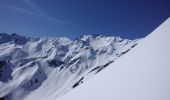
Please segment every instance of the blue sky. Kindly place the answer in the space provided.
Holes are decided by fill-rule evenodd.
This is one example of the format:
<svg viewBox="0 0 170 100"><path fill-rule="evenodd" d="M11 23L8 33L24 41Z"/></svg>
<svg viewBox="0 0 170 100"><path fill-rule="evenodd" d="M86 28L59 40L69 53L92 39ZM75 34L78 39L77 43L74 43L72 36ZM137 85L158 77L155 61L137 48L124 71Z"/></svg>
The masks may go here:
<svg viewBox="0 0 170 100"><path fill-rule="evenodd" d="M86 34L98 34L115 36L120 36L124 38L134 39L135 38L143 37L147 35L170 16L170 0L0 0L0 32L11 33L15 32L16 33L23 35L37 37L46 37L52 36L63 37L69 37L73 39Z"/></svg>

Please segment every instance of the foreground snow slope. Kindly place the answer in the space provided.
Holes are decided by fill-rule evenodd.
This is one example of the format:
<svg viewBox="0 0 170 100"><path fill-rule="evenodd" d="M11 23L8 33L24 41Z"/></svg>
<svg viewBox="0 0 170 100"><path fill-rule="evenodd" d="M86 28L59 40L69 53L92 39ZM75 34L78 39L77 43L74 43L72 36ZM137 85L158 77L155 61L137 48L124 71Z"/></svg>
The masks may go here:
<svg viewBox="0 0 170 100"><path fill-rule="evenodd" d="M116 62L112 64L99 74L77 88L73 91L58 99L59 100L170 100L170 38L170 18L165 22L148 36L137 46L132 50L122 57Z"/></svg>

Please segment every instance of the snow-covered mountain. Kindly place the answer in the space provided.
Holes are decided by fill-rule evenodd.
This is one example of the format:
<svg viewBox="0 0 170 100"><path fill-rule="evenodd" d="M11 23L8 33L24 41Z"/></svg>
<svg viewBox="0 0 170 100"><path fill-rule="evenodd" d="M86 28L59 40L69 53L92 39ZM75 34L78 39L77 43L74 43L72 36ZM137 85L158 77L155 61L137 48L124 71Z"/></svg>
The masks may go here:
<svg viewBox="0 0 170 100"><path fill-rule="evenodd" d="M125 55L119 59L114 63L110 64L106 69L77 88L73 91L70 92L62 97L57 99L58 100L170 100L170 38L170 18L169 18L161 25L154 31L140 42L135 48L130 51ZM53 100L53 98L49 99Z"/></svg>
<svg viewBox="0 0 170 100"><path fill-rule="evenodd" d="M20 36L16 34L10 34L0 33L0 100L54 100L58 97L73 89L86 80L114 62L117 59L129 51L138 44L138 40L131 40L123 39L119 37L108 37L99 35L97 36L89 35L83 36L78 39L73 41L67 38L33 38Z"/></svg>

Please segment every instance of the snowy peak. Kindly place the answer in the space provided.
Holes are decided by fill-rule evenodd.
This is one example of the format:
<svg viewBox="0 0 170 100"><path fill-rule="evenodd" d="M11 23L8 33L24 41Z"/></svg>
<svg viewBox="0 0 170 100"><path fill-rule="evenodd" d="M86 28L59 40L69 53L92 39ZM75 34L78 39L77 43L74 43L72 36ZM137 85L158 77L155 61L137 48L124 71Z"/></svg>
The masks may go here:
<svg viewBox="0 0 170 100"><path fill-rule="evenodd" d="M123 39L119 37L108 37L99 35L99 36L88 35L80 37L79 39L73 41L67 38L29 38L21 36L14 34L11 35L7 34L0 34L0 97L6 100L18 100L18 96L20 100L35 100L38 98L42 100L47 100L52 97L57 97L62 95L76 87L92 76L99 72L114 62L120 57L129 51L138 44L138 40L131 40Z"/></svg>
<svg viewBox="0 0 170 100"><path fill-rule="evenodd" d="M11 34L1 33L0 34L0 44L11 42L15 42L16 44L21 45L25 44L27 42L27 38L16 34L16 33Z"/></svg>

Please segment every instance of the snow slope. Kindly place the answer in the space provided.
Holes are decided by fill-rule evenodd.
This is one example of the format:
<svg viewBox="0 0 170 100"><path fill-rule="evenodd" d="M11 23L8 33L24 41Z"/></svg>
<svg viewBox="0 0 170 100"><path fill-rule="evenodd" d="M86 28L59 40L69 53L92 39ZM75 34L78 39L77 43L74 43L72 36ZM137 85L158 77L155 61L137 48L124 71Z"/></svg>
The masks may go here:
<svg viewBox="0 0 170 100"><path fill-rule="evenodd" d="M80 86L73 91L70 92L62 97L57 99L58 100L170 100L170 38L170 18L169 18L161 25L148 36L141 41L135 48L130 51L124 56L119 59L114 63L110 65L103 71ZM49 100L53 100L55 99L51 99Z"/></svg>
<svg viewBox="0 0 170 100"><path fill-rule="evenodd" d="M0 33L0 100L37 100L37 98L40 100L53 100L71 90L92 76L96 74L106 67L112 63L117 59L129 51L138 44L138 40L133 40L122 39L119 37L109 37L98 35L100 36L95 36L89 35L83 36L78 39L73 41L67 38L31 38L20 36L16 34L10 34Z"/></svg>

